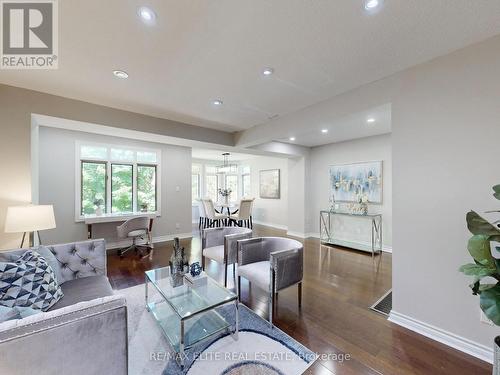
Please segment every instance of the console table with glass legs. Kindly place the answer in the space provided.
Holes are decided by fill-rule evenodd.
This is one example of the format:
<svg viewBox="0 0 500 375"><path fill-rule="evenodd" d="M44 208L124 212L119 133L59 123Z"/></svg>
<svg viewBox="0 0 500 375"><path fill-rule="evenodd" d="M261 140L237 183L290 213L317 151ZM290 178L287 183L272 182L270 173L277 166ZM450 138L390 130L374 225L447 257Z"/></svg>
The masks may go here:
<svg viewBox="0 0 500 375"><path fill-rule="evenodd" d="M331 245L337 245L368 252L371 252L372 257L377 253L382 254L382 214L357 214L341 211L322 210L320 213L320 240L322 244ZM335 230L333 223L333 219L335 215L346 216L369 222L371 226L371 238L365 242L350 240L346 240L335 237Z"/></svg>

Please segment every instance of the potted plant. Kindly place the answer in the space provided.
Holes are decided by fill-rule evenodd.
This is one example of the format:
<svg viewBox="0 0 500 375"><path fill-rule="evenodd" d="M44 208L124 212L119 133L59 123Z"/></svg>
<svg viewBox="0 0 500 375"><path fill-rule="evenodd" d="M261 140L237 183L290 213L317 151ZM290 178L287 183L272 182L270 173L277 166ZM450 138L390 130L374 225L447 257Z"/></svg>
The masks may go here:
<svg viewBox="0 0 500 375"><path fill-rule="evenodd" d="M148 204L144 202L140 204L141 212L147 212L148 210Z"/></svg>
<svg viewBox="0 0 500 375"><path fill-rule="evenodd" d="M473 282L469 285L474 295L479 295L480 308L484 313L495 325L500 326L500 221L491 223L482 217L474 211L469 211L466 216L468 229L472 233L472 237L469 239L467 248L474 262L463 265L458 269L466 275L473 277ZM500 357L500 336L497 336L494 341L494 351L495 357L493 374L500 374L500 369L496 365ZM493 187L495 199L500 200L500 184ZM487 212L500 212L499 210Z"/></svg>
<svg viewBox="0 0 500 375"><path fill-rule="evenodd" d="M218 191L220 195L224 198L224 204L228 205L230 194L231 196L232 190L230 188L224 189L219 188Z"/></svg>
<svg viewBox="0 0 500 375"><path fill-rule="evenodd" d="M96 216L100 216L103 214L102 209L101 207L103 203L103 199L99 198L95 198L97 199L94 199L95 213Z"/></svg>

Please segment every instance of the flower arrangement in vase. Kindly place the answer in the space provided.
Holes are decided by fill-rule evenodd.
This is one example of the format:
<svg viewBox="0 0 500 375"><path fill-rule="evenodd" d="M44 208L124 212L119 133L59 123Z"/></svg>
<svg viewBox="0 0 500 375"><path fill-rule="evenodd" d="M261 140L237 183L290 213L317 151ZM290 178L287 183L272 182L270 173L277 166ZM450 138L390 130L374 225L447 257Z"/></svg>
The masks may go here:
<svg viewBox="0 0 500 375"><path fill-rule="evenodd" d="M368 205L369 201L368 196L366 193L358 193L356 197L357 203L351 205L350 209L352 214L363 215L367 215L368 213Z"/></svg>
<svg viewBox="0 0 500 375"><path fill-rule="evenodd" d="M219 195L222 197L225 204L228 204L230 195L231 195L232 191L230 188L225 189L219 188L218 191Z"/></svg>

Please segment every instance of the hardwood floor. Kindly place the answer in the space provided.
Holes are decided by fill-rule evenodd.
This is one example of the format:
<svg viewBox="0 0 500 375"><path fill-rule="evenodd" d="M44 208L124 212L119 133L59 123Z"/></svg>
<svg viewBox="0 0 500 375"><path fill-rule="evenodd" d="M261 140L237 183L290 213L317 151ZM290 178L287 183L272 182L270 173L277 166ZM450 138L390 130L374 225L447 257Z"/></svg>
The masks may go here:
<svg viewBox="0 0 500 375"><path fill-rule="evenodd" d="M309 368L306 374L441 374L491 374L491 365L391 323L383 316L372 311L368 308L391 287L391 254L386 253L372 260L371 256L363 253L345 249L320 246L318 239L306 239L304 243L304 273L302 310L298 310L296 289L293 287L279 293L275 325L318 354L330 354L329 358L319 359ZM114 289L120 289L144 283L144 270L167 265L172 251L172 243L157 244L152 259L141 260L129 253L123 260L116 255L108 255L108 275ZM267 318L267 296L265 292L252 287L242 279L242 302L263 317ZM181 241L191 261L201 261L201 242L197 229L191 239ZM255 225L254 236L286 236L283 231ZM207 262L207 273L222 282L222 270L215 262ZM232 287L232 274L229 278Z"/></svg>

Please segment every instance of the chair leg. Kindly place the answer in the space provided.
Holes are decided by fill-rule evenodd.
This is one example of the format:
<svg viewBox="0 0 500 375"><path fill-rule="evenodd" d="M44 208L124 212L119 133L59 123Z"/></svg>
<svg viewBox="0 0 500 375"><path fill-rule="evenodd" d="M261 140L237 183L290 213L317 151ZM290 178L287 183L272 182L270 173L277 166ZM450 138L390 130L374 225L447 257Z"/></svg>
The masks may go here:
<svg viewBox="0 0 500 375"><path fill-rule="evenodd" d="M198 228L201 229L202 223L202 218L200 215Z"/></svg>
<svg viewBox="0 0 500 375"><path fill-rule="evenodd" d="M205 268L205 256L202 255L202 269L204 272Z"/></svg>
<svg viewBox="0 0 500 375"><path fill-rule="evenodd" d="M302 305L302 282L299 282L298 285L298 305L300 309Z"/></svg>
<svg viewBox="0 0 500 375"><path fill-rule="evenodd" d="M227 288L227 264L224 264L224 287Z"/></svg>
<svg viewBox="0 0 500 375"><path fill-rule="evenodd" d="M271 269L271 284L270 286L271 288L269 296L269 322L271 326L272 328L273 326L273 322L275 307L276 302L275 293L275 275L273 271Z"/></svg>
<svg viewBox="0 0 500 375"><path fill-rule="evenodd" d="M253 225L252 216L250 216L250 229L253 229Z"/></svg>
<svg viewBox="0 0 500 375"><path fill-rule="evenodd" d="M237 293L238 299L241 303L241 276L238 276L237 279Z"/></svg>

